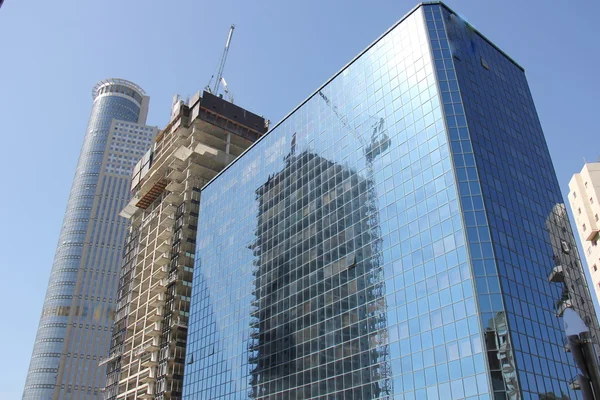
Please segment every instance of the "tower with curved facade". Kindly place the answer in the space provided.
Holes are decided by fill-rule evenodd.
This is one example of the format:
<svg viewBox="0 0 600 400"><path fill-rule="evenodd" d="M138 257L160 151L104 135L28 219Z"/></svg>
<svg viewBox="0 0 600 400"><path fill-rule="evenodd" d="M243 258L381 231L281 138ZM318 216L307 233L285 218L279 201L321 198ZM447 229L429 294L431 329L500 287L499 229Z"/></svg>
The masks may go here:
<svg viewBox="0 0 600 400"><path fill-rule="evenodd" d="M93 105L71 189L55 255L24 389L23 400L88 399L100 398L105 379L105 367L99 366L100 359L108 353L114 316L122 248L129 223L118 214L128 202L132 168L150 146L157 133L157 128L145 125L148 110L149 98L137 84L121 79L109 79L100 82L92 89Z"/></svg>

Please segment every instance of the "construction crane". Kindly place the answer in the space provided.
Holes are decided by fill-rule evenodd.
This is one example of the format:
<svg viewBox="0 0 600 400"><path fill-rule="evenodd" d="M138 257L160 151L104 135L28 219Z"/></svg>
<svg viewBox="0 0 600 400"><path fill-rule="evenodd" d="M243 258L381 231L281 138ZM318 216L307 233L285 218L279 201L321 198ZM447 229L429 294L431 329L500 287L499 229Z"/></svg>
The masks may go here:
<svg viewBox="0 0 600 400"><path fill-rule="evenodd" d="M383 307L386 308L383 288L383 261L381 252L382 250L382 234L379 220L379 216L377 195L374 178L374 169L373 165L375 158L389 148L391 141L389 137L384 131L385 123L385 118L380 118L371 125L372 130L369 142L350 125L346 118L324 93L319 89L318 94L333 112L345 128L353 134L362 146L366 161L367 174L366 178L367 182L367 199L366 204L368 212L368 219L372 236L374 239L371 243L373 254L373 269L371 271L374 283L374 295L379 299L383 299ZM390 396L393 390L391 378L391 369L389 355L389 351L385 346L386 340L382 340L384 350L381 356L381 373L383 380L382 391ZM381 310L381 318L378 322L379 327L385 326L386 321L385 310Z"/></svg>
<svg viewBox="0 0 600 400"><path fill-rule="evenodd" d="M223 73L225 64L229 49L233 33L235 26L233 23L230 27L227 39L223 53L221 59L215 81L214 86L211 91L210 85L215 75L211 76L209 83L205 88L205 90L212 94L217 95L218 90L221 83Z"/></svg>

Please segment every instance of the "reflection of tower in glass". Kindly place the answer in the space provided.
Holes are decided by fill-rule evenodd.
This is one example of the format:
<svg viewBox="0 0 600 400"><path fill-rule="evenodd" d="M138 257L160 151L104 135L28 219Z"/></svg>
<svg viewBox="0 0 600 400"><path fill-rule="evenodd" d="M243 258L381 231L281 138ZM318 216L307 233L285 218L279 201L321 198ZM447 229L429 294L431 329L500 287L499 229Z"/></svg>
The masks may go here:
<svg viewBox="0 0 600 400"><path fill-rule="evenodd" d="M580 262L572 230L568 218L565 205L561 203L557 203L546 220L546 225L553 253L553 259L550 265L548 279L551 282L562 286L562 291L555 304L556 315L562 318L566 310L570 308L574 310L588 328L597 353L599 340L598 323L584 272ZM582 383L579 376L572 376L571 387L580 389ZM565 336L565 350L570 351L570 344ZM574 356L576 362L578 357Z"/></svg>
<svg viewBox="0 0 600 400"><path fill-rule="evenodd" d="M506 314L502 311L497 313L495 317L489 320L488 324L485 330L485 340L492 383L495 388L503 388L505 384L508 398L518 398L519 394L519 388L514 358L509 339L509 332L506 319Z"/></svg>
<svg viewBox="0 0 600 400"><path fill-rule="evenodd" d="M382 295L379 259L374 253L374 245L379 239L369 217L368 194L369 182L351 170L309 152L295 155L292 143L292 153L287 157L285 169L271 177L256 191L259 208L256 241L253 245L255 260L255 281L251 343L252 383L251 398L265 398L284 391L286 398L306 398L342 390L346 398L375 398L389 391L385 384L368 384L380 380L386 372L387 335L379 331L385 327L385 303ZM320 381L318 386L312 384L312 393L310 383Z"/></svg>
<svg viewBox="0 0 600 400"><path fill-rule="evenodd" d="M591 297L588 289L586 279L578 255L576 244L568 218L565 205L561 203L554 206L552 212L546 220L546 226L554 254L551 266L552 272L549 277L550 282L561 283L565 282L561 298L556 298L556 313L560 317L566 308L574 308L588 326L592 328L593 337L599 338L596 329L598 325L595 314Z"/></svg>

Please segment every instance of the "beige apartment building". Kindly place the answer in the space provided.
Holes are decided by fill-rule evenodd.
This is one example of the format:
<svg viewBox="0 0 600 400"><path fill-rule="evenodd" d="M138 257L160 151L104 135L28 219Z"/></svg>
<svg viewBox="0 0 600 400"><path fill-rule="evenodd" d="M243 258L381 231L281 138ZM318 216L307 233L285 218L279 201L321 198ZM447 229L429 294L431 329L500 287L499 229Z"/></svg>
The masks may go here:
<svg viewBox="0 0 600 400"><path fill-rule="evenodd" d="M197 94L186 103L176 98L173 103L170 122L158 135L154 144L134 168L131 183L132 199L120 214L130 220L131 225L124 252L110 353L102 363L108 368L104 398L113 400L156 399L162 400L181 399L190 300L200 196L200 189L211 179L267 131L269 123L265 119L207 92Z"/></svg>
<svg viewBox="0 0 600 400"><path fill-rule="evenodd" d="M586 163L580 173L574 175L569 183L569 193L568 197L571 209L574 216L580 238L591 277L594 290L598 299L600 299L600 247L598 244L600 229L600 162L595 162L591 163Z"/></svg>

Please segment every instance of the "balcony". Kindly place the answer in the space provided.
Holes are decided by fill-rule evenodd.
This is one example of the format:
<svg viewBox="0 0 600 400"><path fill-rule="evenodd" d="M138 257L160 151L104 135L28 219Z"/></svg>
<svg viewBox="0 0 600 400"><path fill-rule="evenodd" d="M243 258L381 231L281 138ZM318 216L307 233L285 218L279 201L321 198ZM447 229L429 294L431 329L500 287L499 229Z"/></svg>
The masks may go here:
<svg viewBox="0 0 600 400"><path fill-rule="evenodd" d="M154 338L141 345L132 352L133 357L139 357L143 356L147 353L150 353L155 351L159 349L159 340L156 338Z"/></svg>
<svg viewBox="0 0 600 400"><path fill-rule="evenodd" d="M151 366L148 370L148 373L143 376L140 380L143 383L149 383L149 384L157 380L157 375L156 368L152 367Z"/></svg>
<svg viewBox="0 0 600 400"><path fill-rule="evenodd" d="M173 225L175 220L173 216L171 215L163 215L161 219L160 218L159 226L164 227L169 227Z"/></svg>
<svg viewBox="0 0 600 400"><path fill-rule="evenodd" d="M158 279L160 280L155 280L155 281L151 287L150 286L150 291L151 295L156 294L163 293L165 285L164 284L163 279Z"/></svg>
<svg viewBox="0 0 600 400"><path fill-rule="evenodd" d="M115 351L109 355L106 359L100 361L98 365L98 366L102 366L106 364L111 361L115 360L117 358L122 355L122 351L120 349L117 351Z"/></svg>
<svg viewBox="0 0 600 400"><path fill-rule="evenodd" d="M184 224L182 227L182 228L184 235L194 238L196 237L197 230L189 224Z"/></svg>
<svg viewBox="0 0 600 400"><path fill-rule="evenodd" d="M157 236L160 240L165 240L170 239L173 235L174 231L172 227L166 227L162 229L159 229L159 232Z"/></svg>
<svg viewBox="0 0 600 400"><path fill-rule="evenodd" d="M194 146L194 152L200 156L209 158L213 161L223 166L225 166L232 162L236 157L225 152L206 145L200 142Z"/></svg>
<svg viewBox="0 0 600 400"><path fill-rule="evenodd" d="M161 321L164 315L164 312L162 307L157 307L154 311L150 313L150 315L146 318L150 321L154 322Z"/></svg>
<svg viewBox="0 0 600 400"><path fill-rule="evenodd" d="M139 286L140 290L143 291L147 289L149 287L150 283L150 279L149 278L145 278L147 279L142 280L140 285ZM134 285L137 286L138 286L136 282Z"/></svg>
<svg viewBox="0 0 600 400"><path fill-rule="evenodd" d="M220 167L210 167L196 163L190 162L188 166L189 171L195 176L207 179L212 179L217 173L220 169Z"/></svg>
<svg viewBox="0 0 600 400"><path fill-rule="evenodd" d="M140 228L141 229L145 228L149 223L153 221L154 217L156 216L156 212L154 210L153 212L147 215L142 221Z"/></svg>
<svg viewBox="0 0 600 400"><path fill-rule="evenodd" d="M172 169L167 176L171 181L183 182L186 176L185 173L177 169Z"/></svg>
<svg viewBox="0 0 600 400"><path fill-rule="evenodd" d="M195 123L196 121L194 120L194 124L192 129L191 132L193 136L194 137L196 138L201 136L202 135L202 131L199 126Z"/></svg>
<svg viewBox="0 0 600 400"><path fill-rule="evenodd" d="M167 276L168 272L168 267L165 265L164 265L157 268L156 266L153 272L154 279L155 278L161 279Z"/></svg>
<svg viewBox="0 0 600 400"><path fill-rule="evenodd" d="M182 318L180 317L188 318L189 316L189 307L183 307L188 309L187 310L177 309L177 308L171 311L172 313L172 317L173 319Z"/></svg>
<svg viewBox="0 0 600 400"><path fill-rule="evenodd" d="M146 387L141 390L141 392L138 392L137 398L144 399L154 399L156 394L156 393L154 389L154 384L150 383L148 383Z"/></svg>
<svg viewBox="0 0 600 400"><path fill-rule="evenodd" d="M172 181L166 186L166 190L173 192L180 193L185 189L185 187L183 183L176 181Z"/></svg>
<svg viewBox="0 0 600 400"><path fill-rule="evenodd" d="M163 292L159 293L150 299L149 304L152 307L158 307L163 306L166 300L166 296L165 293L161 293Z"/></svg>
<svg viewBox="0 0 600 400"><path fill-rule="evenodd" d="M548 278L549 282L554 283L563 283L564 281L564 267L561 265L556 265L553 269Z"/></svg>
<svg viewBox="0 0 600 400"><path fill-rule="evenodd" d="M160 338L152 338L152 340L148 342L147 343L147 351L151 352L155 352L159 350L160 348Z"/></svg>
<svg viewBox="0 0 600 400"><path fill-rule="evenodd" d="M177 130L177 132L181 137L185 138L189 137L193 129L182 127L181 128Z"/></svg>
<svg viewBox="0 0 600 400"><path fill-rule="evenodd" d="M174 192L170 192L164 199L164 201L171 203L179 204L180 203L183 201L183 197L179 194Z"/></svg>
<svg viewBox="0 0 600 400"><path fill-rule="evenodd" d="M172 169L175 170L182 170L185 164L181 159L177 158L173 158L170 162L168 166Z"/></svg>
<svg viewBox="0 0 600 400"><path fill-rule="evenodd" d="M144 333L146 336L155 337L160 337L162 333L161 330L161 326L162 324L158 322L155 322L145 329Z"/></svg>
<svg viewBox="0 0 600 400"><path fill-rule="evenodd" d="M175 272L170 273L169 277L165 280L165 286L167 286L172 283L176 281L177 281L178 277L176 270Z"/></svg>
<svg viewBox="0 0 600 400"><path fill-rule="evenodd" d="M173 327L177 327L186 328L187 330L188 325L187 321L184 321L184 319L180 317L176 318L178 319L173 320Z"/></svg>
<svg viewBox="0 0 600 400"><path fill-rule="evenodd" d="M177 208L174 204L168 203L164 203L163 201L161 212L163 214L170 215L174 213L177 209Z"/></svg>
<svg viewBox="0 0 600 400"><path fill-rule="evenodd" d="M170 256L168 254L164 253L159 256L159 257L155 259L154 263L157 265L162 266L164 266L168 264L170 260Z"/></svg>
<svg viewBox="0 0 600 400"><path fill-rule="evenodd" d="M157 252L162 253L166 252L171 250L172 244L170 239L166 239L168 240L161 241L159 245L157 245L156 250Z"/></svg>
<svg viewBox="0 0 600 400"><path fill-rule="evenodd" d="M141 361L141 365L144 367L153 367L158 365L158 354L157 352L154 352L150 353L146 353L142 356Z"/></svg>
<svg viewBox="0 0 600 400"><path fill-rule="evenodd" d="M173 163L177 160L182 161L182 162L187 160L193 152L192 150L184 146L180 146L173 154L174 158Z"/></svg>

